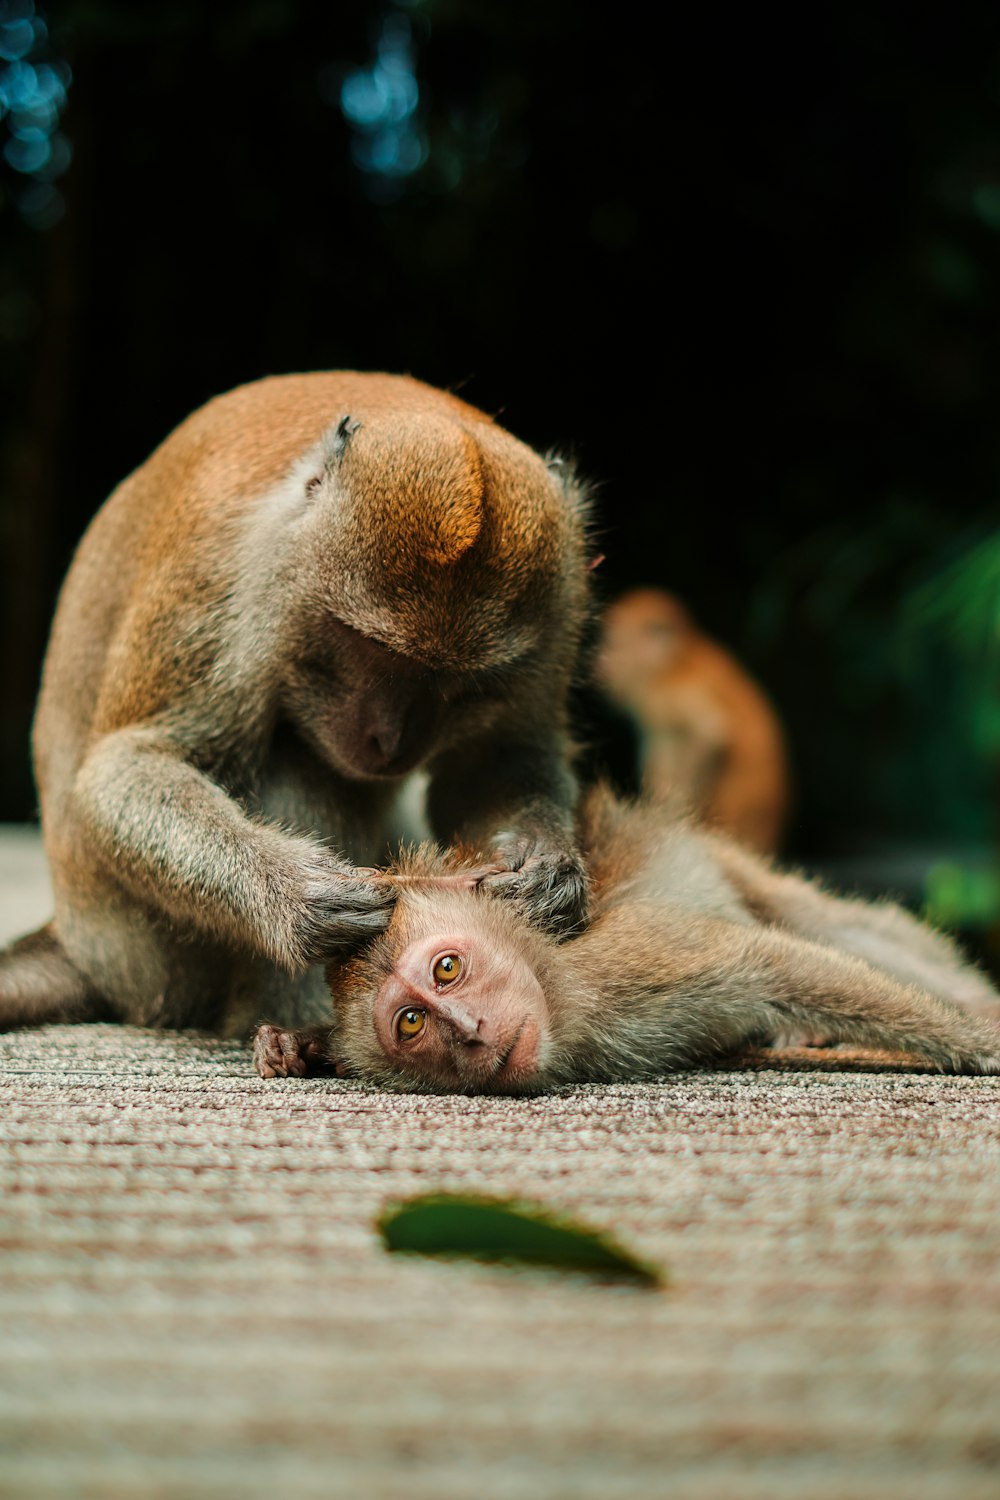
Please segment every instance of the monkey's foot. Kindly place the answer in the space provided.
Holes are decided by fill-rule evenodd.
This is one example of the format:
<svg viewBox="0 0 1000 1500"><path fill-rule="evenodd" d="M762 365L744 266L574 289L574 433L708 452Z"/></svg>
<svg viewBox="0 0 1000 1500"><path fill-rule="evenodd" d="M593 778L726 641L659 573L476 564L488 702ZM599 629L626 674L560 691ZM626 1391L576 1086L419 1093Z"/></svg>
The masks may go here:
<svg viewBox="0 0 1000 1500"><path fill-rule="evenodd" d="M255 1066L260 1076L266 1079L277 1077L305 1077L337 1071L325 1050L330 1028L320 1027L299 1031L286 1030L266 1023L258 1027L253 1039L253 1057Z"/></svg>
<svg viewBox="0 0 1000 1500"><path fill-rule="evenodd" d="M771 1040L769 1045L774 1049L782 1049L786 1048L801 1049L806 1048L829 1049L835 1048L838 1044L837 1038L821 1031L805 1031L792 1028L780 1033Z"/></svg>

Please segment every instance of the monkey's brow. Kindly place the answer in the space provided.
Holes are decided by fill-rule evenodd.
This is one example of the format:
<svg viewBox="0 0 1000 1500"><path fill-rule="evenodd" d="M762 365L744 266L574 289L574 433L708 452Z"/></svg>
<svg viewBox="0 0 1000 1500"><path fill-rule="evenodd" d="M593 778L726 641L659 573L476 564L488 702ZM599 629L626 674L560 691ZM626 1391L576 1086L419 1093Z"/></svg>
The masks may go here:
<svg viewBox="0 0 1000 1500"><path fill-rule="evenodd" d="M506 691L531 669L533 658L529 652L509 663L491 665L449 674L449 681L462 696L474 696Z"/></svg>

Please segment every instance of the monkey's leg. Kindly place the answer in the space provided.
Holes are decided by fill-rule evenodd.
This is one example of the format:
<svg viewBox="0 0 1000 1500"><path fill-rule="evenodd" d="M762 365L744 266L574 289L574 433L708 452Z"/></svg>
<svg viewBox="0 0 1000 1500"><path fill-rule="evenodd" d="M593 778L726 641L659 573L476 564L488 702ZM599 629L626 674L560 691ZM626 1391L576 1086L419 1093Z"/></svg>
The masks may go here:
<svg viewBox="0 0 1000 1500"><path fill-rule="evenodd" d="M253 1038L253 1058L256 1069L262 1078L311 1076L340 1072L339 1065L331 1058L329 1050L331 1033L331 1025L317 1025L296 1031L283 1029L265 1022L257 1028Z"/></svg>
<svg viewBox="0 0 1000 1500"><path fill-rule="evenodd" d="M0 1030L58 1022L81 1022L108 1017L109 1008L82 973L75 967L64 950L51 925L46 926L18 940L0 952Z"/></svg>
<svg viewBox="0 0 1000 1500"><path fill-rule="evenodd" d="M1000 1020L1000 996L988 979L962 953L958 945L949 937L924 925L909 913L892 903L870 905L860 901L851 901L827 931L826 941L854 953L905 982L909 982L978 1014Z"/></svg>
<svg viewBox="0 0 1000 1500"><path fill-rule="evenodd" d="M340 947L358 945L385 930L396 898L388 884L358 879L352 867L313 840L249 818L227 792L183 759L177 745L148 729L132 729L110 735L96 745L81 768L74 790L78 845L101 869L175 925L266 957L292 973L333 954Z"/></svg>
<svg viewBox="0 0 1000 1500"><path fill-rule="evenodd" d="M771 927L748 926L668 908L652 902L622 903L565 950L566 962L596 998L587 1036L590 1047L597 1027L615 1077L639 1077L721 1055L798 1028L822 1031L836 1040L916 1053L943 1071L1000 1072L1000 1027L976 1018L947 1001L900 982L859 958Z"/></svg>

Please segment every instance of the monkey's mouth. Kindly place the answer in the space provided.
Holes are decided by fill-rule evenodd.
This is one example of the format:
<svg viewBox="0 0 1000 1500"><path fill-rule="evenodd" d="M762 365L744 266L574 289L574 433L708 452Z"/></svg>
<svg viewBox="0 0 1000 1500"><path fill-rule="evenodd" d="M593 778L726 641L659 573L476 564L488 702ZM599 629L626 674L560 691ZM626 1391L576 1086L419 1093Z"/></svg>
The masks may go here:
<svg viewBox="0 0 1000 1500"><path fill-rule="evenodd" d="M497 1066L492 1076L492 1083L502 1085L516 1085L528 1081L537 1072L540 1041L539 1028L532 1018L526 1018L517 1030L509 1045L500 1053Z"/></svg>
<svg viewBox="0 0 1000 1500"><path fill-rule="evenodd" d="M523 1025L519 1029L510 1043L498 1056L493 1076L498 1079L502 1076L523 1029Z"/></svg>
<svg viewBox="0 0 1000 1500"><path fill-rule="evenodd" d="M421 744L407 747L397 753L386 755L370 748L361 748L351 745L341 754L345 763L344 770L352 779L377 781L398 779L416 768L426 754L426 746Z"/></svg>
<svg viewBox="0 0 1000 1500"><path fill-rule="evenodd" d="M419 756L403 757L379 767L369 765L360 774L361 779L377 781L399 779L415 769L419 762Z"/></svg>

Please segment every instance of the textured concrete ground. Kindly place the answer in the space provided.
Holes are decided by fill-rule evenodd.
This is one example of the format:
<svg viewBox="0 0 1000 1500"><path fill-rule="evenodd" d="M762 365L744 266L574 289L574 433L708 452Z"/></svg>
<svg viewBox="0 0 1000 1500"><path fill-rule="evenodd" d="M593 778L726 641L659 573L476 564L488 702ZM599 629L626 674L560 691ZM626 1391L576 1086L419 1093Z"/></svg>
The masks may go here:
<svg viewBox="0 0 1000 1500"><path fill-rule="evenodd" d="M727 1072L680 1075L655 1086L571 1089L536 1101L394 1098L334 1080L262 1083L237 1045L98 1025L0 1037L0 1495L22 1497L365 1497L412 1500L599 1500L802 1500L988 1500L1000 1492L1000 1080L925 1076L877 1059L855 1058L856 1071L806 1070L792 1053ZM604 1225L672 1273L670 1288L655 1293L592 1283L581 1277L390 1257L379 1246L372 1220L386 1198L438 1186L535 1196Z"/></svg>

